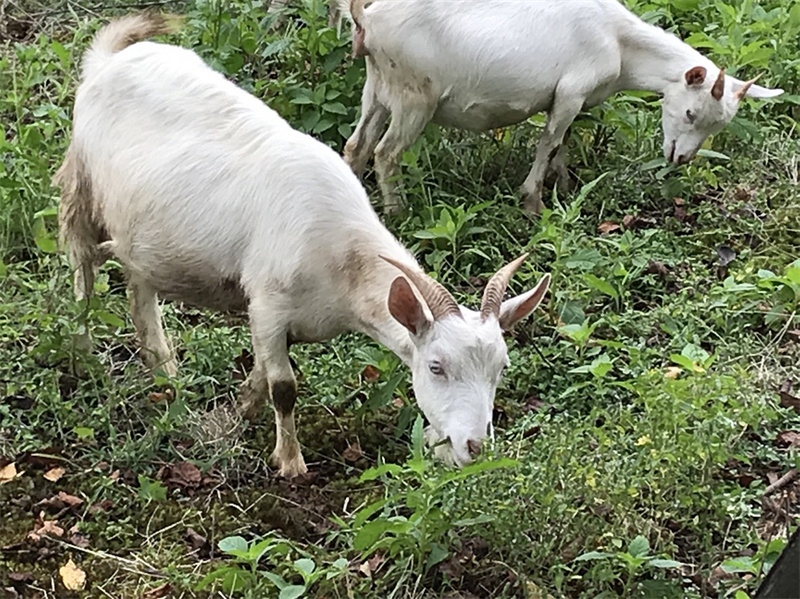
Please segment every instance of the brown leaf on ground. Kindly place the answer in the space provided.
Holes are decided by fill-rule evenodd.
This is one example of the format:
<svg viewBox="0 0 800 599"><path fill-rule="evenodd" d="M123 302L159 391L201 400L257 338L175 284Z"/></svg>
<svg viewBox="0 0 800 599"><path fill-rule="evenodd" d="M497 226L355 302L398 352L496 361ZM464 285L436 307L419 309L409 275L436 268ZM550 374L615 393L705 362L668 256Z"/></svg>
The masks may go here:
<svg viewBox="0 0 800 599"><path fill-rule="evenodd" d="M367 382L374 382L380 379L380 371L372 365L367 365L363 371L362 374L363 379Z"/></svg>
<svg viewBox="0 0 800 599"><path fill-rule="evenodd" d="M43 476L47 480L51 482L57 482L65 473L65 468L61 467L55 467L45 472Z"/></svg>
<svg viewBox="0 0 800 599"><path fill-rule="evenodd" d="M358 441L349 444L347 448L342 452L342 455L345 460L349 462L355 462L362 457L363 454Z"/></svg>
<svg viewBox="0 0 800 599"><path fill-rule="evenodd" d="M35 542L37 542L44 536L64 537L64 529L58 525L58 520L44 520L44 512L41 512L37 523L34 528L34 530L28 533L28 537Z"/></svg>
<svg viewBox="0 0 800 599"><path fill-rule="evenodd" d="M624 215L622 223L625 229L634 229L640 221L639 217L635 215Z"/></svg>
<svg viewBox="0 0 800 599"><path fill-rule="evenodd" d="M395 407L399 409L403 407L404 407L405 403L403 399L399 397L395 397L392 401L392 405Z"/></svg>
<svg viewBox="0 0 800 599"><path fill-rule="evenodd" d="M768 483L771 485L775 483L781 477L778 473L770 471L767 474Z"/></svg>
<svg viewBox="0 0 800 599"><path fill-rule="evenodd" d="M188 462L180 462L173 464L168 464L161 467L157 474L157 479L172 485L187 488L194 488L200 485L202 478L202 474L197 466Z"/></svg>
<svg viewBox="0 0 800 599"><path fill-rule="evenodd" d="M73 507L83 504L83 500L75 496L66 493L62 491L57 494L58 499L62 501L66 506Z"/></svg>
<svg viewBox="0 0 800 599"><path fill-rule="evenodd" d="M19 475L14 462L12 462L0 469L0 484L8 483Z"/></svg>
<svg viewBox="0 0 800 599"><path fill-rule="evenodd" d="M679 197L675 197L674 199L673 197L673 201L675 205L676 206L682 206L685 204L685 200Z"/></svg>
<svg viewBox="0 0 800 599"><path fill-rule="evenodd" d="M20 583L26 583L31 582L35 579L31 572L13 572L8 575L9 579L13 582Z"/></svg>
<svg viewBox="0 0 800 599"><path fill-rule="evenodd" d="M163 391L154 391L149 394L148 398L151 403L169 402L174 399L174 392L170 389Z"/></svg>
<svg viewBox="0 0 800 599"><path fill-rule="evenodd" d="M800 447L800 432L794 431L783 431L777 435L775 440L775 444L780 447Z"/></svg>
<svg viewBox="0 0 800 599"><path fill-rule="evenodd" d="M798 413L800 413L800 399L792 394L792 388L793 386L791 380L786 379L779 388L780 404L783 407L791 407Z"/></svg>
<svg viewBox="0 0 800 599"><path fill-rule="evenodd" d="M370 558L359 566L359 571L366 576L371 578L373 573L377 571L385 560L381 554L377 553Z"/></svg>
<svg viewBox="0 0 800 599"><path fill-rule="evenodd" d="M674 216L678 221L682 223L686 222L688 216L686 210L679 205L677 205L674 210Z"/></svg>
<svg viewBox="0 0 800 599"><path fill-rule="evenodd" d="M209 547L208 540L203 536L198 533L192 528L188 528L183 536L183 540L190 545L193 550L198 551L207 551Z"/></svg>
<svg viewBox="0 0 800 599"><path fill-rule="evenodd" d="M598 230L602 235L606 235L611 233L620 229L620 225L612 221L604 221L598 225Z"/></svg>
<svg viewBox="0 0 800 599"><path fill-rule="evenodd" d="M672 366L666 368L665 373L665 377L672 380L677 379L682 371L681 367Z"/></svg>
<svg viewBox="0 0 800 599"><path fill-rule="evenodd" d="M147 591L142 595L143 599L160 599L168 596L171 590L171 583L165 583L160 586Z"/></svg>
<svg viewBox="0 0 800 599"><path fill-rule="evenodd" d="M59 573L62 579L64 586L69 590L78 591L84 588L86 580L86 574L70 559L66 564L59 569Z"/></svg>
<svg viewBox="0 0 800 599"><path fill-rule="evenodd" d="M97 514L103 512L107 512L111 510L114 506L114 502L109 499L104 499L92 505L88 510L90 514Z"/></svg>

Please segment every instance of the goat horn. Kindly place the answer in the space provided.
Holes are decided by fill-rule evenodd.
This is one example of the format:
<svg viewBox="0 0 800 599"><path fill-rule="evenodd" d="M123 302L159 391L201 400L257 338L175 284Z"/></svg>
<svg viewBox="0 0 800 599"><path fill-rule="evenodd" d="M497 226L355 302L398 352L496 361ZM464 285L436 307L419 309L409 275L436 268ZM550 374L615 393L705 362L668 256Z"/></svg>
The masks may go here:
<svg viewBox="0 0 800 599"><path fill-rule="evenodd" d="M758 75L752 79L745 82L743 84L734 94L738 100L743 99L747 93L750 87L761 77L763 73Z"/></svg>
<svg viewBox="0 0 800 599"><path fill-rule="evenodd" d="M484 291L481 308L481 319L485 320L491 315L499 317L503 297L508 284L511 278L519 267L528 257L530 253L525 253L496 272L489 281Z"/></svg>
<svg viewBox="0 0 800 599"><path fill-rule="evenodd" d="M724 94L725 78L725 69L720 69L717 79L714 84L711 91L711 95L717 100L721 100Z"/></svg>
<svg viewBox="0 0 800 599"><path fill-rule="evenodd" d="M407 265L385 256L379 256L384 260L398 269L408 278L419 291L436 321L451 315L463 318L459 305L447 289L439 282Z"/></svg>

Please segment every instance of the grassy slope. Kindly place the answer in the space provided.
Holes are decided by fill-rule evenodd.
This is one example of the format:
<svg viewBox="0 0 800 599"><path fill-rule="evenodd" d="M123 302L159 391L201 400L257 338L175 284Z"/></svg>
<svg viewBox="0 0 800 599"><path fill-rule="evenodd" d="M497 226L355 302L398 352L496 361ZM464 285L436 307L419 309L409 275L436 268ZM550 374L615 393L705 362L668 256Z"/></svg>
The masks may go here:
<svg viewBox="0 0 800 599"><path fill-rule="evenodd" d="M48 182L66 148L77 58L99 21L50 16L41 34L15 20L0 54L0 261L0 466L13 459L23 475L0 487L0 505L9 506L0 523L0 584L9 586L11 572L33 574L30 588L15 582L25 598L59 583L58 568L71 556L89 574L89 596L135 597L168 581L178 597L209 594L192 590L203 574L222 568L217 541L237 533L249 541L267 534L293 543L266 556L261 563L299 583L290 562L303 555L337 575L317 583L309 596L405 596L460 590L482 596L536 596L539 588L556 595L732 596L736 588L753 589L758 576L718 581L723 560L744 556L760 567L797 511L794 487L763 504L770 473L783 474L797 458L777 434L800 429L798 416L781 406L776 391L785 380L800 382L799 283L770 281L765 269L782 276L800 253L800 208L796 103L746 104L735 124L713 140L713 149L732 158L701 158L685 169L664 169L658 160L657 110L653 97L621 96L579 122L572 133L573 169L583 184L608 173L593 189L568 195L540 222L521 214L513 191L526 174L540 119L491 137L433 130L404 157L412 216L387 222L466 301L477 301L481 279L526 246L533 257L512 284L518 291L544 270L554 273L549 305L509 339L513 364L497 395L498 452L518 458L520 466L455 481L425 460L395 476L358 484L356 477L381 457L400 464L406 459L414 411L398 361L379 346L355 335L293 351L302 374L299 424L313 476L303 484L275 480L265 463L273 442L271 418L244 431L228 408L249 361L247 332L240 322L174 305L165 306L166 325L180 347L182 369L174 400L140 370L125 302L123 276L113 264L104 267L94 302L84 310L71 299L68 266L55 250L53 209L58 195ZM323 27L324 10L300 12L311 26L285 25L278 34L266 34L259 3L239 2L227 8L200 2L190 6L187 28L180 39L305 129L340 147L356 115L363 66L347 59L348 43ZM732 3L734 13L707 2L635 4L637 12L693 38L727 66L749 64L742 77L766 68L768 83L797 90L797 18L790 2ZM352 523L352 511L385 494L390 499L371 526L383 527L391 516L419 518L418 526L385 537L373 582L359 571L362 522ZM647 539L653 555L682 561L684 568L626 567L625 557L572 561L589 550L625 553L638 534ZM66 530L63 538L87 547L26 539L42 511ZM79 353L71 341L85 317L94 331L95 352ZM70 511L36 504L61 490L84 500ZM200 482L162 468L188 460L204 472ZM275 592L261 571L250 584L249 597ZM718 268L720 245L737 253L725 273ZM622 224L626 216L639 219L605 236L597 228L602 223ZM664 375L680 353L686 355L676 380ZM57 464L67 472L55 483L41 475ZM454 522L487 514L495 520L475 525ZM691 372L688 362L701 362L714 355L704 372ZM331 565L341 556L352 561L342 574ZM199 540L184 537L190 527L209 542ZM427 569L431 554L444 560ZM75 524L88 543L69 530Z"/></svg>

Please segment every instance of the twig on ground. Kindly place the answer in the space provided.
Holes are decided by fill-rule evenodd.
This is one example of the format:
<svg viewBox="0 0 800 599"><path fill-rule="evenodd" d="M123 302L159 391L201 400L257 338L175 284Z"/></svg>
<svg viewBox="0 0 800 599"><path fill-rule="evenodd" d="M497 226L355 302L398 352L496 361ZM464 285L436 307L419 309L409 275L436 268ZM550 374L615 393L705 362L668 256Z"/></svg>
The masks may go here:
<svg viewBox="0 0 800 599"><path fill-rule="evenodd" d="M765 489L764 494L765 496L770 494L775 491L783 487L793 480L798 472L794 467L785 474Z"/></svg>

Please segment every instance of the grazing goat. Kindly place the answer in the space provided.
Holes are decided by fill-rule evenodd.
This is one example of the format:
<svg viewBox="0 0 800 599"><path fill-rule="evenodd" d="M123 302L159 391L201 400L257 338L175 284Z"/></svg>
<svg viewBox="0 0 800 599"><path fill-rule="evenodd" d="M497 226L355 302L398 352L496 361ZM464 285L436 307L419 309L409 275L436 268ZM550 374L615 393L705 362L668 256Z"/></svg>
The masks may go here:
<svg viewBox="0 0 800 599"><path fill-rule="evenodd" d="M127 275L132 318L148 365L175 374L175 359L162 327L158 296L218 310L247 309L256 364L242 387L241 410L250 420L257 416L270 396L275 410L277 438L273 459L283 476L293 476L307 471L295 434L294 409L297 390L287 346L294 341L324 341L350 329L364 333L389 347L410 367L416 399L431 425L427 437L458 466L469 463L490 430L495 390L508 359L502 332L533 311L548 290L548 274L532 290L503 302L506 285L524 257L504 266L488 281L479 313L460 306L442 285L426 275L411 255L381 223L357 177L334 150L289 126L278 114L216 72L190 50L153 42L133 43L169 29L161 16L130 16L110 23L98 33L83 60L82 80L76 93L71 144L55 179L62 191L58 223L73 266L76 297L90 296L97 266L111 255L122 264Z"/></svg>
<svg viewBox="0 0 800 599"><path fill-rule="evenodd" d="M783 90L769 89L730 77L706 58L673 35L641 21L616 0L487 0L454 2L450 0L350 0L354 55L366 57L366 82L363 90L361 120L345 146L345 159L360 177L372 152L386 209L397 209L401 203L396 188L400 155L411 146L428 122L480 132L516 124L543 110L549 115L537 147L535 161L522 189L525 209L535 213L541 212L543 184L549 167L555 170L561 183L568 182L563 141L568 128L579 112L622 90L649 90L663 95L664 156L670 161L681 165L693 159L705 139L732 119L742 97L765 98L779 95ZM384 125L391 114L391 123L381 140Z"/></svg>

